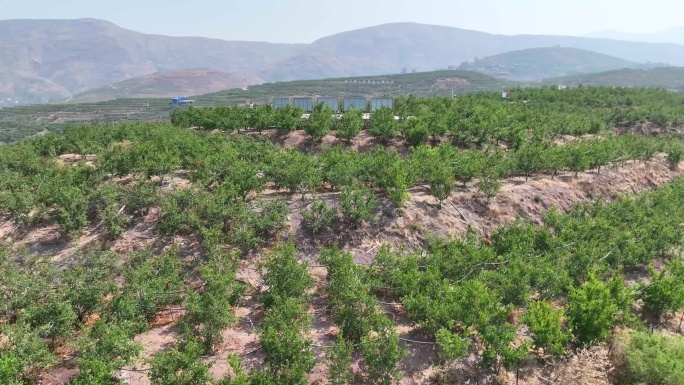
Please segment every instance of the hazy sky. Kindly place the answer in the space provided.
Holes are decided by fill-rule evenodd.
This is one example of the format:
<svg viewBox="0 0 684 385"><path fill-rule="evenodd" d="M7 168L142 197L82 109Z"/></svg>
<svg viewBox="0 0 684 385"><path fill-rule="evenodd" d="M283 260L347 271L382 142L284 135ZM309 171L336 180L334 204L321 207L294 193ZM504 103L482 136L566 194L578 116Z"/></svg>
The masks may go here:
<svg viewBox="0 0 684 385"><path fill-rule="evenodd" d="M403 0L288 0L241 1L231 0L111 0L0 0L0 19L40 18L67 19L89 17L108 20L126 28L142 32L179 36L202 36L233 40L307 43L324 36L343 31L391 22L407 21L443 25L503 34L552 34L579 35L610 29L635 33L653 33L672 27L683 25L684 3L680 0Z"/></svg>

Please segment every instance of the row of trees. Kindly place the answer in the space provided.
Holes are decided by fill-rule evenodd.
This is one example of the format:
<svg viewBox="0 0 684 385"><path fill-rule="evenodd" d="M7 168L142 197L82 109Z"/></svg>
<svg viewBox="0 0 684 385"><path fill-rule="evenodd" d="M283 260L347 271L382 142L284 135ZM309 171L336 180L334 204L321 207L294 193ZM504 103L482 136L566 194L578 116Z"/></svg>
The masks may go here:
<svg viewBox="0 0 684 385"><path fill-rule="evenodd" d="M681 96L661 90L594 88L577 88L560 92L553 88L515 90L511 101L501 101L499 95L494 93L481 93L455 98L430 98L420 99L413 96L396 98L394 108L382 108L374 112L370 120L370 134L382 140L389 140L399 136L413 146L425 143L430 137L433 141L448 134L458 144L504 143L515 149L532 132L551 136L597 134L615 126L649 122L663 126L684 124L684 103ZM274 127L282 134L302 128L317 141L337 127L336 136L346 140L354 138L364 126L360 110L346 111L338 120L331 109L319 103L308 119L303 119L304 111L292 106L275 109L268 105L249 108L223 106L174 110L170 120L179 127L200 127L206 129L218 129L230 132L242 129L262 130Z"/></svg>
<svg viewBox="0 0 684 385"><path fill-rule="evenodd" d="M498 229L487 243L480 242L472 232L465 240L435 240L427 254L409 254L386 247L381 250L367 273L367 282L381 298L402 302L410 318L421 325L422 330L435 337L445 351L465 354L471 339L484 344L483 362L495 362L512 367L527 355L528 346L516 344L516 328L509 322L513 309L527 309L521 320L528 326L535 346L542 349L544 354L563 355L568 346L589 345L603 341L616 323L642 328L632 312L636 299L643 300L643 312L657 324L662 317L684 310L684 263L677 251L682 242L680 225L684 212L677 202L684 196L684 184L680 181L636 198L622 198L612 204L593 202L580 205L567 215L552 211L545 216L543 226L537 227L522 221ZM665 255L670 260L662 271L652 271L650 280L636 288L624 285L624 275L649 265Z"/></svg>
<svg viewBox="0 0 684 385"><path fill-rule="evenodd" d="M3 148L0 152L0 210L10 213L14 223L23 226L42 220L54 221L66 233L78 232L90 221L101 220L112 239L119 237L134 218L145 214L148 208L161 200L162 217L157 230L166 235L195 231L214 244L227 242L248 250L260 245L282 227L289 210L282 200L250 202L268 186L304 195L328 187L343 192L342 214L352 225L369 218L375 207L374 189L400 208L408 198L407 189L417 184L428 184L431 193L440 203L450 196L458 181L465 186L476 179L479 198L486 202L497 194L502 178L540 174L554 175L561 171L578 172L620 164L633 159L648 160L660 152L666 152L672 167L676 167L684 154L684 148L676 137L667 138L633 135L608 136L556 144L544 135L530 137L514 151L507 151L495 146L464 150L447 143L434 147L422 145L414 148L405 156L380 146L364 153L337 147L325 148L320 155L310 155L295 149L281 150L265 139L240 136L227 136L184 130L162 125L135 125L110 128L74 128L64 137L50 136ZM179 170L183 170L193 183L193 188L160 195L157 187ZM306 219L315 231L329 226L334 215L319 201ZM97 158L93 167L83 163L65 167L51 157L69 151L84 155L94 153ZM135 182L123 185L111 177L126 177L133 174Z"/></svg>
<svg viewBox="0 0 684 385"><path fill-rule="evenodd" d="M343 139L349 140L355 137L362 129L364 125L361 110L352 110L337 118L333 110L321 103L316 105L311 113L307 114L299 107L290 105L275 109L270 105L260 105L253 108L247 108L236 106L222 106L199 108L177 109L171 112L171 120L174 125L181 127L196 127L208 130L213 130L217 129L230 132L248 129L260 132L274 127L281 135L296 130L304 130L316 140L320 140L330 133L332 129L336 129L336 135Z"/></svg>
<svg viewBox="0 0 684 385"><path fill-rule="evenodd" d="M315 155L295 150L281 150L266 139L193 131L162 124L141 124L110 127L72 127L63 136L51 135L0 148L0 212L9 214L14 223L24 227L45 219L59 225L65 233L76 233L91 221L100 221L111 239L118 238L133 220L158 203L162 207L156 229L163 235L196 234L203 240L208 255L200 262L182 262L174 249L163 253L138 252L127 255L97 251L80 253L66 264L55 264L50 258L0 248L0 334L0 377L15 384L33 381L41 370L57 361L55 352L66 346L78 350L79 371L75 384L106 384L114 381L119 368L135 361L141 349L132 336L147 330L161 309L181 307L186 311L179 323L180 336L174 348L150 359L150 379L161 384L210 383L210 364L200 357L211 353L222 343L221 331L235 323L232 311L245 288L235 280L238 258L224 246L243 251L260 248L284 226L289 210L284 200L254 199L269 186L304 195L325 190L341 191L339 211L316 197L302 214L310 229L321 232L338 217L353 226L373 216L380 196L400 206L408 197L408 187L427 184L437 200L446 201L457 183L476 183L482 199L494 197L504 177L600 169L632 159L647 160L664 151L675 168L684 152L678 139L629 135L601 137L554 144L554 134L544 130L525 131L522 140L502 139L506 146L496 146L497 137L486 134L481 145L465 150L448 143L437 146L417 145L405 155L379 146L365 154L339 147L328 148ZM435 240L424 253L409 254L384 247L370 268L355 265L352 256L335 249L321 251L320 261L328 267L330 310L341 331L338 342L328 350L331 383L348 383L352 353L359 350L367 380L390 384L398 379L397 362L405 355L394 327L375 300L401 301L410 317L439 345L442 358L453 359L466 355L473 345L483 347L483 363L512 367L526 356L530 345L517 342L515 327L509 322L514 309L526 308L523 320L533 337L533 344L549 354L562 355L567 348L602 341L615 324L641 325L630 312L637 299L643 302L643 311L656 322L684 308L684 267L676 252L681 246L683 184L678 182L637 198L623 198L608 206L599 201L580 205L567 215L552 211L545 215L542 228L522 221L496 230L485 244L473 233L463 240ZM267 313L258 333L267 357L264 369L247 375L237 357L229 359L236 375L218 382L224 384L304 383L313 365L310 341L306 336L311 320L307 310L312 282L293 245L276 247L262 265L268 290L260 297ZM490 103L503 109L548 108L551 113L595 121L609 110L641 114L654 109L656 96L668 102L661 109L679 109L675 97L654 91L611 91L593 88L547 103L531 94L527 103L505 104L492 95L478 95L459 103L468 119L490 121L480 103ZM455 108L447 100L405 100L394 107L427 109L424 116L402 120L393 127L370 124L377 134L404 125L438 127L436 108ZM648 266L663 255L670 259L663 269L652 269L650 280L631 289L623 284L625 274ZM97 156L94 163L62 164L54 157L66 153ZM187 175L193 185L186 189L161 189L167 179ZM332 116L319 108L314 120ZM599 106L602 95L610 102Z"/></svg>
<svg viewBox="0 0 684 385"><path fill-rule="evenodd" d="M339 340L332 351L336 358L347 364L346 367L334 366L330 376L348 380L351 376L349 364L351 360L352 348L356 346L360 347L363 367L368 383L388 385L398 383L401 377L397 364L408 352L399 346L399 338L393 323L378 306L367 285L363 270L354 261L352 255L334 248L322 250L319 259L327 268L328 293L330 297L329 308L333 315L333 319L340 329L338 336ZM350 383L339 380L335 383Z"/></svg>
<svg viewBox="0 0 684 385"><path fill-rule="evenodd" d="M145 251L122 256L111 252L83 252L71 259L68 266L50 262L50 258L2 249L0 253L4 273L0 287L0 310L3 320L0 330L3 336L15 336L10 345L3 345L0 360L4 379L10 379L10 383L31 383L39 370L56 362L55 351L63 347L70 347L78 350L79 373L73 381L77 384L105 384L113 382L119 368L135 361L142 347L132 340L135 334L145 331L161 308L181 304L185 296L184 272L178 257L173 250L158 256Z"/></svg>
<svg viewBox="0 0 684 385"><path fill-rule="evenodd" d="M684 195L684 183L677 182L635 198L622 198L610 205L595 202L578 205L570 214L548 213L541 228L522 221L496 230L487 244L471 234L463 240L435 240L426 253L407 254L384 247L368 269L355 264L351 255L335 249L321 251L320 260L328 269L330 308L342 339L327 353L336 360L331 370L335 378L350 378L348 359L356 346L360 350L365 373L375 382L390 383L398 378L396 364L404 355L393 326L376 303L373 293L384 300L402 301L410 318L439 343L443 359L463 357L476 342L484 347L483 363L513 367L527 356L529 345L516 343L516 328L509 322L513 308L527 308L521 320L529 327L535 345L547 354L562 355L569 346L593 344L606 338L614 324L640 325L630 310L637 299L643 300L643 310L655 322L684 309L684 265L675 250L681 247L682 199ZM131 338L147 328L161 308L184 306L185 313L180 324L182 333L176 348L152 358L150 375L156 383L185 383L209 378L209 365L197 357L211 352L221 341L219 332L235 322L231 310L244 289L235 282L235 256L214 250L197 268L182 265L174 251L157 256L144 251L125 256L103 251L79 255L66 270L42 258L3 249L0 312L5 320L0 329L9 342L0 347L1 372L17 384L31 379L40 368L55 362L54 349L76 340L80 369L75 383L109 383L119 368L134 361L140 349ZM303 383L312 367L310 340L304 336L309 327L308 294L313 284L293 245L283 245L270 254L263 265L267 290L261 297L267 314L259 333L268 357L265 369L244 378L252 383ZM648 265L665 254L670 258L664 269L651 271L651 279L635 288L624 286L624 275ZM93 326L85 326L86 319L97 312L99 319ZM200 282L190 287L185 281Z"/></svg>

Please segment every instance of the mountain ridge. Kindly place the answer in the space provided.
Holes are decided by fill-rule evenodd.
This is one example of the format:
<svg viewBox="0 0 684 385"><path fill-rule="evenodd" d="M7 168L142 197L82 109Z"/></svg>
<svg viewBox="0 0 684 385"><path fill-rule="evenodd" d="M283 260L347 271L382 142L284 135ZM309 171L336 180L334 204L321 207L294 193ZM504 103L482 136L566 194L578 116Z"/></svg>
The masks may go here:
<svg viewBox="0 0 684 385"><path fill-rule="evenodd" d="M617 42L612 40L562 36L524 35L507 36L450 27L413 23L394 23L368 27L323 37L309 44L293 44L223 40L200 37L174 37L141 33L122 28L113 23L96 19L71 20L0 20L0 66L7 74L0 84L0 100L10 100L14 103L38 103L55 96L55 85L72 95L128 79L163 71L211 68L225 72L252 71L266 81L301 80L327 77L366 76L415 71L426 71L454 67L467 60L522 49L558 45L585 49L637 62L661 62L684 66L684 45ZM44 79L45 89L36 86L28 93L18 93L15 89L25 89L26 79Z"/></svg>
<svg viewBox="0 0 684 385"><path fill-rule="evenodd" d="M644 68L646 65L582 49L566 47L541 47L507 52L483 58L460 65L458 69L476 71L496 76L503 75L512 80L531 81L549 78L576 75L613 70L625 68Z"/></svg>
<svg viewBox="0 0 684 385"><path fill-rule="evenodd" d="M590 33L586 35L587 37L598 38L605 38L617 40L642 42L659 43L663 43L684 44L684 26L680 26L653 33L646 33L642 34L634 33L628 33L615 30L608 30Z"/></svg>

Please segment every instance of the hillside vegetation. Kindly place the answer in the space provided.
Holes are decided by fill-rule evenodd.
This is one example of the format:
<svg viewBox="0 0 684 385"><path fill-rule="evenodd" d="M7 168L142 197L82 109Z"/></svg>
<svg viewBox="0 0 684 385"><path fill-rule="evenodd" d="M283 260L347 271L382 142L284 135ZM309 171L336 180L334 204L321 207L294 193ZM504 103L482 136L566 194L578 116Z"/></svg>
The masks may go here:
<svg viewBox="0 0 684 385"><path fill-rule="evenodd" d="M181 70L162 72L126 80L121 82L114 83L106 87L87 91L68 98L66 102L71 103L91 103L117 99L126 99L173 98L171 97L198 95L231 89L241 89L252 85L261 84L265 81L254 73L248 72L227 73L210 69L197 69L193 70Z"/></svg>
<svg viewBox="0 0 684 385"><path fill-rule="evenodd" d="M544 82L548 84L562 84L570 86L586 85L591 86L626 87L645 87L660 88L684 92L684 67L665 67L663 68L637 69L624 69L592 74L588 74L548 79Z"/></svg>
<svg viewBox="0 0 684 385"><path fill-rule="evenodd" d="M491 75L500 76L515 80L538 80L549 78L599 72L627 68L642 68L644 65L614 57L576 48L562 47L544 47L508 52L476 60L472 62L460 64L459 69L465 70L478 71Z"/></svg>
<svg viewBox="0 0 684 385"><path fill-rule="evenodd" d="M173 109L169 99L122 99L118 100L98 103L58 104L46 104L0 109L0 144L18 141L39 134L53 132L61 132L70 125L88 123L116 123L146 121L168 121L169 112Z"/></svg>
<svg viewBox="0 0 684 385"><path fill-rule="evenodd" d="M519 85L519 83L505 81L490 76L469 71L444 70L440 71L360 77L336 78L316 80L268 83L252 87L246 93L239 90L230 90L204 95L198 100L209 101L226 104L232 104L242 101L247 98L257 101L270 101L271 97L308 95L335 96L341 95L345 96L376 97L388 96L393 97L412 94L416 96L444 96L451 95L452 91L457 95L473 92L499 90Z"/></svg>
<svg viewBox="0 0 684 385"><path fill-rule="evenodd" d="M684 146L678 129L684 121L684 96L660 90L588 88L561 90L550 88L520 90L514 100L502 100L497 92L469 94L460 98L400 98L393 109L379 109L365 130L358 110L345 113L339 121L320 104L305 122L295 109L246 108L222 106L176 110L170 123L85 125L0 147L0 267L0 374L11 383L109 384L120 380L132 384L398 384L402 377L413 383L539 384L540 375L566 383L676 383L682 376L681 339L673 337L684 308L684 263L681 256L684 188L680 167ZM593 364L601 369L589 376L582 349L608 350L607 343L616 343L615 357ZM443 221L460 225L435 231L427 226ZM630 331L650 328L652 337Z"/></svg>
<svg viewBox="0 0 684 385"><path fill-rule="evenodd" d="M269 83L249 87L248 91L237 89L193 97L196 106L209 106L218 104L271 103L273 97L285 97L301 95L356 96L398 96L412 94L423 96L443 96L477 91L500 90L519 84L496 79L490 76L466 71L435 71L433 72L366 77L339 78L318 80ZM96 103L63 103L47 105L39 105L0 109L0 142L13 142L43 132L61 132L68 124L110 122L152 121L167 120L172 107L169 99L121 99L115 101Z"/></svg>

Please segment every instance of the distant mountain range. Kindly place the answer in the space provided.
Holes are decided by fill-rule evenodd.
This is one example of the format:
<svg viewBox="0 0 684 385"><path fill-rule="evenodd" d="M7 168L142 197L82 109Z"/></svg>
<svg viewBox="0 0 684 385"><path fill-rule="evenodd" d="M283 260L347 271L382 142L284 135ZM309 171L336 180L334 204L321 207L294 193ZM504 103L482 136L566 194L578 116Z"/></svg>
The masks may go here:
<svg viewBox="0 0 684 385"><path fill-rule="evenodd" d="M590 51L575 48L561 47L549 47L547 48L534 48L503 53L460 65L458 69L482 72L491 75L516 80L530 81L548 78L599 72L625 68L645 68L646 65Z"/></svg>
<svg viewBox="0 0 684 385"><path fill-rule="evenodd" d="M657 33L647 34L640 34L626 33L613 30L609 30L588 34L587 37L600 38L605 38L619 40L642 42L659 43L667 43L684 44L684 26L668 29Z"/></svg>
<svg viewBox="0 0 684 385"><path fill-rule="evenodd" d="M0 106L50 101L63 98L132 78L172 70L211 68L228 73L250 71L267 82L332 77L386 74L456 67L463 62L511 51L533 48L558 46L584 49L638 63L655 62L684 66L684 45L625 42L581 37L524 35L506 36L447 27L407 23L388 24L332 35L308 44L278 44L210 39L198 37L173 37L144 34L124 29L106 21L91 19L72 20L0 20Z"/></svg>

